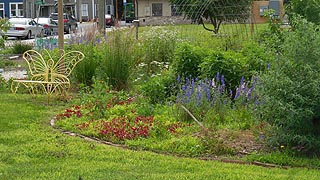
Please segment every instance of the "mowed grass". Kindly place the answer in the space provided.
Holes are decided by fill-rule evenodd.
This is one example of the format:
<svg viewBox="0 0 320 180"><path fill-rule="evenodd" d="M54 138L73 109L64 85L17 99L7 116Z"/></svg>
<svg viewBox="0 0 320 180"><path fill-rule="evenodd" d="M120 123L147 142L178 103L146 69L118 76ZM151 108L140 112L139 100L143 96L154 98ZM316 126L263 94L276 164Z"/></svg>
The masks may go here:
<svg viewBox="0 0 320 180"><path fill-rule="evenodd" d="M151 152L127 150L84 140L78 137L74 137L63 134L50 126L49 121L57 111L63 108L63 104L54 102L50 105L46 105L46 98L38 97L37 99L33 99L28 95L0 93L0 179L69 179L79 179L80 176L83 180L92 179L300 179L318 179L320 175L320 171L312 169L296 168L287 169L267 168L250 165L230 164L214 161L207 161L156 154Z"/></svg>

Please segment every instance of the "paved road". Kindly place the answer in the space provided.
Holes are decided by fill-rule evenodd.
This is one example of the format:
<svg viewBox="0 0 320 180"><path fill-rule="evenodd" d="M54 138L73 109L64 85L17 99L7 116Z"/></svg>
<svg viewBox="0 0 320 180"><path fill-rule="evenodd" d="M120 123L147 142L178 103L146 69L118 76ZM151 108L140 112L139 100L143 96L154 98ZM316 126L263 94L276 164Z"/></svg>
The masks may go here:
<svg viewBox="0 0 320 180"><path fill-rule="evenodd" d="M76 33L83 33L87 30L91 30L95 29L96 31L96 24L92 22L83 22L85 23L80 23L78 24L78 28ZM5 43L6 47L7 47L11 46L18 41L22 42L23 43L31 44L35 44L35 39L21 40L17 40L16 38L10 37L12 38L8 38L8 39ZM69 34L64 34L64 39L69 39L73 33ZM44 39L48 39L53 38L58 39L58 36L56 35L54 36L45 37ZM111 28L106 28L106 31L110 31L113 29Z"/></svg>

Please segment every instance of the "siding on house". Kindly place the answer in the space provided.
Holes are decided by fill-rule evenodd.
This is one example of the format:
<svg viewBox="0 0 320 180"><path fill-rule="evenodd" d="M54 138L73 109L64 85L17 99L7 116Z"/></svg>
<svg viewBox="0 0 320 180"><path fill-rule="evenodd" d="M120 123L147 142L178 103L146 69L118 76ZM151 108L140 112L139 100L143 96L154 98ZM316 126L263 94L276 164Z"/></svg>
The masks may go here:
<svg viewBox="0 0 320 180"><path fill-rule="evenodd" d="M64 0L64 12L67 12L71 14L81 21L89 21L95 19L98 13L97 14L99 4L97 4L98 0ZM57 12L56 0L45 0L44 4L40 5L39 17L48 17L51 13L56 12ZM24 12L26 12L25 17L33 18L37 17L38 13L39 5L34 4L34 0L24 0ZM106 0L106 13L114 14L114 5L113 0Z"/></svg>
<svg viewBox="0 0 320 180"><path fill-rule="evenodd" d="M0 3L0 15L2 18L7 17L7 18L18 17L22 17L24 16L23 1L24 0L1 0Z"/></svg>

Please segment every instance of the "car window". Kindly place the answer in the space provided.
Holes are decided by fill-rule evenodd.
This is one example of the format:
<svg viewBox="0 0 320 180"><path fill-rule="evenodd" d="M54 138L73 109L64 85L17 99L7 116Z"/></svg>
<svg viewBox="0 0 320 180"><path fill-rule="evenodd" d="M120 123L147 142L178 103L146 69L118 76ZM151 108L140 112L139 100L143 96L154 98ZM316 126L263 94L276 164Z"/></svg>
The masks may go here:
<svg viewBox="0 0 320 180"><path fill-rule="evenodd" d="M9 19L9 22L12 24L21 24L26 25L27 23L27 21L26 20L14 19Z"/></svg>
<svg viewBox="0 0 320 180"><path fill-rule="evenodd" d="M51 16L50 17L54 20L58 20L58 15L56 14L51 14Z"/></svg>

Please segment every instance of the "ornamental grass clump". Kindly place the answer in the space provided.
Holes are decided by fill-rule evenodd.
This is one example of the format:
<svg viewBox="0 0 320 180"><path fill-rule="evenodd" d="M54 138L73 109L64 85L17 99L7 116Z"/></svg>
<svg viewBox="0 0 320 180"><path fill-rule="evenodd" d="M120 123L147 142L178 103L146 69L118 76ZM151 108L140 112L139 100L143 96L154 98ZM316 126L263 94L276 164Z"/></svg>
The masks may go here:
<svg viewBox="0 0 320 180"><path fill-rule="evenodd" d="M72 34L70 39L67 40L68 44L67 49L70 49L80 51L85 54L85 57L83 61L78 64L73 73L73 77L78 83L83 84L86 86L91 86L89 85L93 84L93 79L97 74L96 70L99 65L99 59L101 59L102 55L101 56L102 43L104 43L107 37L101 34L97 33L97 29L94 26L88 30L84 31L82 31Z"/></svg>

